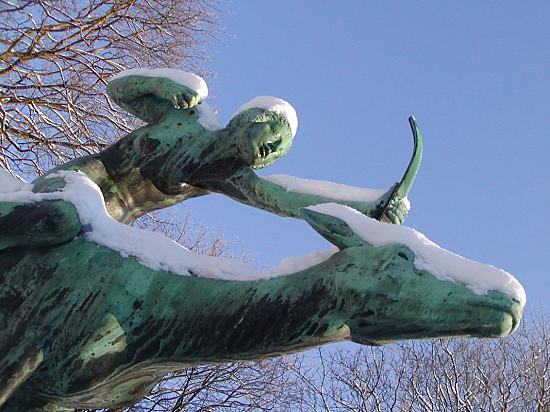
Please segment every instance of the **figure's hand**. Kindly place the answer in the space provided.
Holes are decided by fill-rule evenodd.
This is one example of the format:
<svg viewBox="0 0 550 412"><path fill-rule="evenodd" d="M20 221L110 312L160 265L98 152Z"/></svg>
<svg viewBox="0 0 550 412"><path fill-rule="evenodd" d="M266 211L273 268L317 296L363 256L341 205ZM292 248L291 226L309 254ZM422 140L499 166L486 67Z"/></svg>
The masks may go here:
<svg viewBox="0 0 550 412"><path fill-rule="evenodd" d="M170 102L175 108L190 109L200 103L201 98L197 92L185 86L165 78L150 78L151 88L155 95Z"/></svg>
<svg viewBox="0 0 550 412"><path fill-rule="evenodd" d="M401 198L398 196L394 196L388 203L386 209L386 216L390 219L391 223L396 224L402 224L404 221L410 209L410 203L407 198Z"/></svg>

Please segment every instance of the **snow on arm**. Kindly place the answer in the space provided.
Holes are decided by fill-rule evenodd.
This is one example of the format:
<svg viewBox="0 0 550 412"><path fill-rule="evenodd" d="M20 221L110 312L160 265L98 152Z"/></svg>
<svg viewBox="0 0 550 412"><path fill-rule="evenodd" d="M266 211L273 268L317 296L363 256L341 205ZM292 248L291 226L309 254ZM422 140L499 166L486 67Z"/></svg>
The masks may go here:
<svg viewBox="0 0 550 412"><path fill-rule="evenodd" d="M243 104L236 112L234 116L235 116L244 111L250 109L257 108L275 112L286 118L290 126L293 138L296 134L298 125L298 120L296 112L290 103L282 99L271 96L259 96Z"/></svg>
<svg viewBox="0 0 550 412"><path fill-rule="evenodd" d="M131 76L139 76L150 77L165 78L182 85L185 86L194 91L201 97L201 100L208 96L208 87L203 78L192 73L181 71L176 69L166 68L149 69L143 68L135 68L133 69L125 70L112 77L111 81L124 77Z"/></svg>
<svg viewBox="0 0 550 412"><path fill-rule="evenodd" d="M283 187L288 191L312 195L321 196L330 199L345 201L376 202L386 193L386 190L382 190L363 188L359 188L342 184L335 183L316 180L305 179L282 174L276 174L278 175L260 176L263 179Z"/></svg>
<svg viewBox="0 0 550 412"><path fill-rule="evenodd" d="M500 291L524 305L526 301L525 291L519 282L509 273L496 267L469 260L459 255L442 248L417 231L406 226L386 224L366 216L349 207L333 203L329 203L307 207L311 210L338 218L347 223L354 232L372 246L393 245L397 244L404 245L413 251L416 257L414 263L415 267L420 270L425 270L439 279L462 284L477 294L485 294L492 290Z"/></svg>
<svg viewBox="0 0 550 412"><path fill-rule="evenodd" d="M208 87L203 78L192 73L182 71L175 69L166 68L150 69L137 68L123 71L114 76L112 80L134 75L147 77L164 78L168 79L174 82L185 86L194 91L199 95L202 101L208 96ZM207 103L203 102L195 107L198 113L198 123L206 129L213 131L223 128L218 119L215 111L211 109Z"/></svg>

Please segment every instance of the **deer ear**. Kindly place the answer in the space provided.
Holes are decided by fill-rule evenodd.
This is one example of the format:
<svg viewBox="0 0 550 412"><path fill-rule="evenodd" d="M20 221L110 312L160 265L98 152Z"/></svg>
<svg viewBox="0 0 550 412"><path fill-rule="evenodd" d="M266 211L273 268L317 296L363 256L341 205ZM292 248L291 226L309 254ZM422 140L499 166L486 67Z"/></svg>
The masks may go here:
<svg viewBox="0 0 550 412"><path fill-rule="evenodd" d="M325 214L306 208L300 208L300 214L306 221L311 226L322 236L340 249L357 246L363 246L367 243L363 239L356 235L346 222L333 216Z"/></svg>

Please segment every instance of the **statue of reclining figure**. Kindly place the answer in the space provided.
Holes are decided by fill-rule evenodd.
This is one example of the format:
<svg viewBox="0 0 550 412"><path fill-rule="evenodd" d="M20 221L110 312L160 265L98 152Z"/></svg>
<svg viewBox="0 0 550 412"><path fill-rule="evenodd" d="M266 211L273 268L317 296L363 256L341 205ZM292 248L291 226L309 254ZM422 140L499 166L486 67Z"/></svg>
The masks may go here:
<svg viewBox="0 0 550 412"><path fill-rule="evenodd" d="M262 179L251 170L267 166L288 151L296 129L295 113L288 103L276 98L258 98L243 107L225 128L213 129L206 104L197 105L206 96L206 84L195 75L165 71L127 71L110 82L107 89L115 102L148 123L98 154L79 158L57 168L28 185L0 175L0 387L0 404L5 410L53 411L124 406L144 397L161 376L176 369L200 363L253 359L286 353L344 339L375 346L399 339L447 336L502 337L517 328L526 298L520 284L506 272L472 262L437 247L412 229L376 222L382 217L401 224L409 208L399 184L384 193L333 185L329 187L351 191L331 197L314 182L304 188L304 181L281 178ZM285 216L301 217L338 248L319 257L263 273L229 260L195 255L161 236L126 225L144 213L212 192L223 193L241 202Z"/></svg>

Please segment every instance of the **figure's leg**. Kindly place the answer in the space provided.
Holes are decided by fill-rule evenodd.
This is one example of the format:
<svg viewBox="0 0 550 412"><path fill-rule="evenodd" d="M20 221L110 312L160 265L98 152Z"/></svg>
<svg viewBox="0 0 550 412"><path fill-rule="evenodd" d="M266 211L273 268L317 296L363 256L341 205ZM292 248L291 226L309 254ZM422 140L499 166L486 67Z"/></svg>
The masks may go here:
<svg viewBox="0 0 550 412"><path fill-rule="evenodd" d="M0 250L16 246L50 246L63 243L75 237L81 231L81 226L76 209L72 204L61 200L53 200L34 203L22 203L0 202Z"/></svg>

